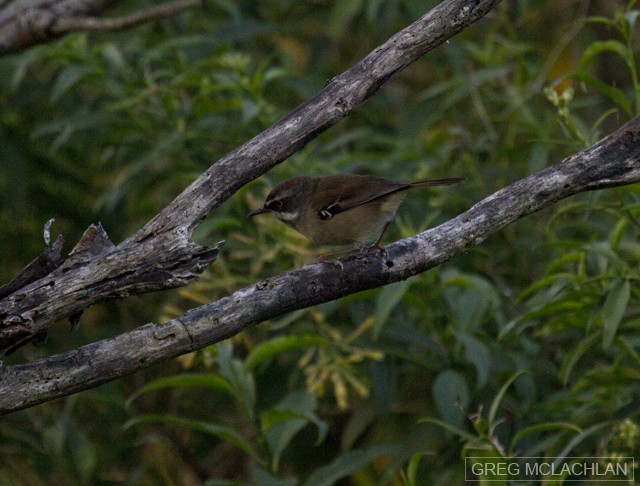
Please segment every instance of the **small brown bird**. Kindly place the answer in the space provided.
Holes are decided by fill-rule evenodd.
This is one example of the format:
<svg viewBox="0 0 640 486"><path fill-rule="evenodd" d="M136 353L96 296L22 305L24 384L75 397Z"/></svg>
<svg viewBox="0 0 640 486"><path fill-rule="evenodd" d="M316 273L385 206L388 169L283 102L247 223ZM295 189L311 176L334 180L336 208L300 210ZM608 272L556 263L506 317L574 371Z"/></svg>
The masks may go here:
<svg viewBox="0 0 640 486"><path fill-rule="evenodd" d="M345 245L352 244L359 249L382 249L379 245L387 228L405 197L408 189L457 184L464 180L460 178L436 179L409 183L396 182L373 176L341 174L320 177L300 176L286 180L271 191L262 207L250 213L250 217L265 213L270 213L314 242L323 245Z"/></svg>

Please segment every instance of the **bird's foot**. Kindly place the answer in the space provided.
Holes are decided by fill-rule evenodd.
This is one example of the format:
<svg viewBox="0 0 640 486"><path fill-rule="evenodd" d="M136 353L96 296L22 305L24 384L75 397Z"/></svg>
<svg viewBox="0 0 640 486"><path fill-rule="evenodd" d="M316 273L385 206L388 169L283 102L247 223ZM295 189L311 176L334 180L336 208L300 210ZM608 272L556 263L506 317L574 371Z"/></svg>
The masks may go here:
<svg viewBox="0 0 640 486"><path fill-rule="evenodd" d="M385 247L382 246L377 242L372 245L360 247L359 250L360 253L377 253L380 257L385 259L388 258L388 253Z"/></svg>
<svg viewBox="0 0 640 486"><path fill-rule="evenodd" d="M325 263L334 265L339 267L342 272L344 268L343 263L339 260L334 257L351 254L358 250L352 249L348 249L346 250L342 250L326 253L321 255L314 260L314 263Z"/></svg>
<svg viewBox="0 0 640 486"><path fill-rule="evenodd" d="M313 260L313 263L321 263L330 264L339 267L342 272L344 268L344 267L343 263L339 260L331 257L335 256L335 254L334 253L330 253L328 254L322 255Z"/></svg>
<svg viewBox="0 0 640 486"><path fill-rule="evenodd" d="M349 249L326 253L317 257L314 261L314 263L326 263L338 266L341 271L344 270L344 266L342 262L334 257L339 256L345 256L356 253L362 254L375 253L381 258L388 260L388 253L385 247L381 246L378 241L372 245L366 246L359 246Z"/></svg>

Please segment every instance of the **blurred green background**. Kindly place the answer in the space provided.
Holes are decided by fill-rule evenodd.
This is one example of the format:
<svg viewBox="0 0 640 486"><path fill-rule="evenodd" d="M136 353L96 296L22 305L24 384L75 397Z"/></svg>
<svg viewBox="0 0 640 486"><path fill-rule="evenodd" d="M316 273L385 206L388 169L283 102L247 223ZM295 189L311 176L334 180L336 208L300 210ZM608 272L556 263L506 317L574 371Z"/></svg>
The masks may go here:
<svg viewBox="0 0 640 486"><path fill-rule="evenodd" d="M519 221L449 263L407 281L287 315L255 327L230 340L83 393L6 416L0 420L0 484L291 485L463 484L466 457L481 456L493 461L509 456L634 456L640 463L640 444L639 187L635 186L578 195ZM0 59L0 281L7 281L43 250L42 229L48 219L55 218L52 235L64 234L68 252L89 224L100 221L116 244L137 230L209 165L277 120L438 2L411 0L314 0L210 0L200 9L117 33L80 33ZM445 177L466 177L465 185L411 193L401 208L386 242L414 234L462 212L484 197L591 144L640 112L637 50L640 45L635 1L515 0L503 3L483 19L398 75L364 106L275 169L242 189L204 222L196 234L199 242L227 241L223 253L198 283L183 289L104 303L87 310L75 332L66 322L53 326L47 343L22 349L4 361L8 365L54 354L155 321L171 318L269 275L300 266L318 256L318 249L274 219L244 217L278 181L297 174L368 173L403 181ZM134 0L108 13L117 16L154 3ZM506 476L474 478L477 484L507 484Z"/></svg>

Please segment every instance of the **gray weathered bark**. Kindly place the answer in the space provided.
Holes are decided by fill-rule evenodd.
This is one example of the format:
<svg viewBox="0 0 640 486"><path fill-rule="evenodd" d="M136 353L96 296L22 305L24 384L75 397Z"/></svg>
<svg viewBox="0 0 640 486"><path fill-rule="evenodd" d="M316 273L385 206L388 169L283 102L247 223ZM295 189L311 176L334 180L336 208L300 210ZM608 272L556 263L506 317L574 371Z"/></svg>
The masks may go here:
<svg viewBox="0 0 640 486"><path fill-rule="evenodd" d="M52 272L32 282L0 300L0 353L9 352L26 343L41 339L56 320L71 317L75 323L83 309L101 300L184 285L193 280L215 259L221 243L211 247L201 247L191 241L192 232L206 216L245 184L271 169L301 148L309 141L342 119L376 92L390 77L486 14L500 0L446 0L376 49L349 70L330 81L323 90L268 129L216 162L169 205L138 232L118 246L113 245L100 227L89 228L68 259Z"/></svg>
<svg viewBox="0 0 640 486"><path fill-rule="evenodd" d="M455 218L437 227L387 246L388 256L382 259L378 253L356 255L342 260L343 269L330 263L316 263L258 282L215 302L191 310L181 317L162 324L150 323L122 335L87 345L66 353L25 364L0 368L0 414L7 413L70 394L104 383L165 359L196 350L229 337L251 326L291 311L333 300L349 294L403 280L440 264L476 245L505 226L538 210L579 192L613 187L640 182L640 116L593 146L559 163L515 183L489 196Z"/></svg>
<svg viewBox="0 0 640 486"><path fill-rule="evenodd" d="M195 350L228 337L258 323L284 313L404 279L445 262L511 222L578 192L629 184L640 180L640 117L592 147L496 193L446 224L388 246L388 257L383 259L376 255L359 255L343 260L344 269L328 264L313 264L252 285L218 301L187 312L184 316L161 325L149 324L119 336L91 344L66 353L25 364L0 367L0 413L6 413L86 389L132 372L162 360ZM354 67L330 81L322 91L261 134L219 160L143 228L121 244L113 246L100 226L91 226L66 261L61 262L55 247L47 251L55 270L44 275L28 272L9 288L0 304L0 349L9 350L40 336L57 319L68 316L75 320L82 309L102 299L182 285L194 279L216 256L219 245L204 248L191 241L192 230L211 212L246 183L271 169L345 116L376 92L391 76L487 13L499 0L447 0L376 49Z"/></svg>
<svg viewBox="0 0 640 486"><path fill-rule="evenodd" d="M34 45L49 42L67 33L83 30L120 30L161 18L175 15L183 10L201 5L203 0L177 0L138 11L124 17L108 18L96 18L118 0L14 0L0 3L0 55L16 52Z"/></svg>

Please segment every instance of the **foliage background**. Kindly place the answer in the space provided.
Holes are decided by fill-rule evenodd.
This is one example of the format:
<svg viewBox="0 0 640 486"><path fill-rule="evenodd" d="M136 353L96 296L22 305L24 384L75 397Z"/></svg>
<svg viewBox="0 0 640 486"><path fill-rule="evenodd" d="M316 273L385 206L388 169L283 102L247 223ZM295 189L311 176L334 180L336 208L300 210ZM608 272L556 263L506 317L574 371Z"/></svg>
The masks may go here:
<svg viewBox="0 0 640 486"><path fill-rule="evenodd" d="M577 196L524 219L446 265L401 283L288 315L250 330L233 339L79 395L4 417L0 423L0 484L432 484L460 484L465 479L464 456L635 456L639 464L640 352L638 301L638 186ZM42 250L42 227L55 216L54 234L63 233L69 249L91 222L101 221L115 242L130 235L218 157L260 132L437 2L429 1L323 0L311 2L216 0L197 10L120 33L78 34L0 60L0 228L0 278L5 282ZM494 12L396 77L360 110L268 174L244 188L201 226L197 237L203 241L227 240L224 252L199 283L180 291L111 302L89 309L76 332L61 322L43 346L26 348L5 360L10 364L58 352L182 313L190 307L217 299L253 281L311 261L318 252L301 237L267 217L249 221L244 217L278 181L296 174L370 173L399 180L465 176L464 187L412 193L402 208L388 240L406 237L455 215L496 190L589 145L636 114L640 105L637 63L638 33L634 1L504 1ZM127 10L153 3L128 1Z"/></svg>

